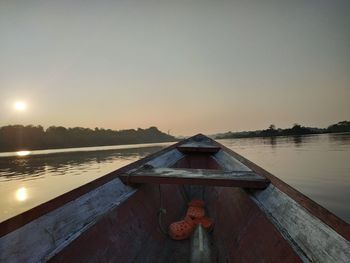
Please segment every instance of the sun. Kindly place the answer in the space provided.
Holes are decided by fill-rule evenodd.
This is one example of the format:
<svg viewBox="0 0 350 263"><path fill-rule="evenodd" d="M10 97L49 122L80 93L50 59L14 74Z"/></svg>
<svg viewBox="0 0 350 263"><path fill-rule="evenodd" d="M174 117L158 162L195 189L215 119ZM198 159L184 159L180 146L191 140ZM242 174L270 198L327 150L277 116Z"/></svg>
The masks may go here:
<svg viewBox="0 0 350 263"><path fill-rule="evenodd" d="M22 111L26 110L27 106L26 103L21 101L17 101L16 103L15 101L14 108L18 111Z"/></svg>

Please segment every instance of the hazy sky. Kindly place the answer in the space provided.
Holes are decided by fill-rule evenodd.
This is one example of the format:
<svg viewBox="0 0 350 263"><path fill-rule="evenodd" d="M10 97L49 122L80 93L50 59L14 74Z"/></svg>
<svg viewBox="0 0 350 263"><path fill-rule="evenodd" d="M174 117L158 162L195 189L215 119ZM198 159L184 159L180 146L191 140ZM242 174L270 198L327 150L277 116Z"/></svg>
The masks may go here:
<svg viewBox="0 0 350 263"><path fill-rule="evenodd" d="M156 126L175 135L190 135L198 132L211 133L231 130L236 131L265 128L272 123L279 127L287 127L296 122L305 125L325 127L329 124L350 118L350 1L324 0L274 0L208 1L202 0L146 1L118 0L108 1L30 1L0 0L0 126L10 124L30 124L94 127L120 129ZM27 102L27 109L21 112L15 110L13 105L17 101Z"/></svg>

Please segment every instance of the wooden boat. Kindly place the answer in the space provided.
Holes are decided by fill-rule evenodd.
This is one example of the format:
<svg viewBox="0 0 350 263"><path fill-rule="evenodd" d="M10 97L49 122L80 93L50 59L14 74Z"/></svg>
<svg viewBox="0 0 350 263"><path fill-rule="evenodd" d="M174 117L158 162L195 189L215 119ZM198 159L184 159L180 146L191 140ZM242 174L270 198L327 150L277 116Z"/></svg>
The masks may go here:
<svg viewBox="0 0 350 263"><path fill-rule="evenodd" d="M0 224L0 262L183 262L350 262L350 228L348 224L274 176L238 154L209 138L199 134L113 172L8 220ZM164 232L169 224L183 218L188 200L195 197L201 197L205 202L206 213L214 222L214 227L210 233L198 226L191 239L180 241L173 240Z"/></svg>

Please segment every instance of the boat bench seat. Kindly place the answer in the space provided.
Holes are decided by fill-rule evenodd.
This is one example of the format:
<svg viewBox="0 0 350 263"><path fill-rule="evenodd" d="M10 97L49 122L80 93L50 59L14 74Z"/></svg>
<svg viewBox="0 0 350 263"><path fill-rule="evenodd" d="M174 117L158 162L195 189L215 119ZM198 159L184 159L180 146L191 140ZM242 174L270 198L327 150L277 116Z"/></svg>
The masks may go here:
<svg viewBox="0 0 350 263"><path fill-rule="evenodd" d="M142 183L165 184L194 185L219 186L230 187L252 188L257 189L264 189L269 185L270 181L266 178L252 171L229 171L217 170L195 169L162 168L150 168L146 167L127 174L119 175L122 181L127 184L138 184Z"/></svg>

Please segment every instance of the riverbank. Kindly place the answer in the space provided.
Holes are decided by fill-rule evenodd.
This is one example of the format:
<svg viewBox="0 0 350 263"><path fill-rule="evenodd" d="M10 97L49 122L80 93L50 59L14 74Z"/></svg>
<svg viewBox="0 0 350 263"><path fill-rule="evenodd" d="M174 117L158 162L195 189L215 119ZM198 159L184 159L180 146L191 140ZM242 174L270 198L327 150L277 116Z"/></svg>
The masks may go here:
<svg viewBox="0 0 350 263"><path fill-rule="evenodd" d="M216 139L223 139L244 138L267 137L290 136L297 136L313 134L322 134L337 133L350 132L350 121L343 121L329 126L327 128L323 128L305 127L298 124L294 124L292 128L283 129L279 128L277 129L273 124L269 126L269 128L265 130L248 131L238 132L229 132L212 136Z"/></svg>
<svg viewBox="0 0 350 263"><path fill-rule="evenodd" d="M92 129L79 127L71 128L67 128L59 126L53 126L49 127L45 130L41 125L37 126L29 125L25 126L21 125L10 125L6 126L0 127L0 152L30 151L35 150L57 149L68 148L88 147L111 146L137 144L156 143L171 142L178 141L175 137L161 131L156 127L152 127L145 129L133 129L114 131L110 129L104 129L98 128Z"/></svg>

